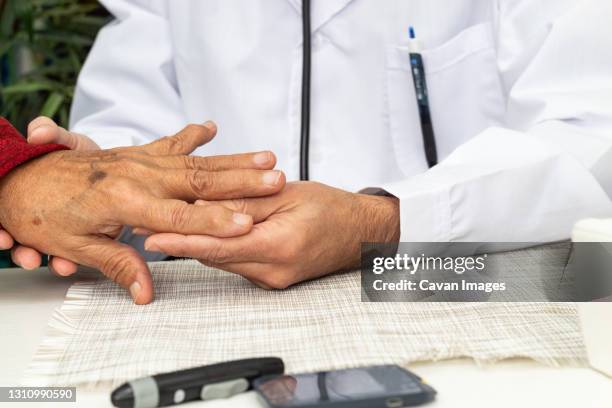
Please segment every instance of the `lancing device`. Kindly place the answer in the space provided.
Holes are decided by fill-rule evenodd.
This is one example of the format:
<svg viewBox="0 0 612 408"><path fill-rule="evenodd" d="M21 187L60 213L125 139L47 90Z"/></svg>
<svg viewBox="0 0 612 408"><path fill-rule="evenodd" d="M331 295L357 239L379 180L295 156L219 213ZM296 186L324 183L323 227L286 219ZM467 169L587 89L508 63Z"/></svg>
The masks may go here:
<svg viewBox="0 0 612 408"><path fill-rule="evenodd" d="M410 43L409 41L410 60L411 68L418 106L426 159L429 167L433 167L438 163L436 143L430 111L425 69L421 52L422 46L420 41L416 39L415 31L412 25L409 29Z"/></svg>
<svg viewBox="0 0 612 408"><path fill-rule="evenodd" d="M153 408L174 405L196 400L210 400L222 398L228 398L251 389L253 380L263 376L274 375L282 375L284 371L284 364L281 359L271 357L240 360L195 368L138 379L124 384L112 392L111 401L114 406L122 408Z"/></svg>

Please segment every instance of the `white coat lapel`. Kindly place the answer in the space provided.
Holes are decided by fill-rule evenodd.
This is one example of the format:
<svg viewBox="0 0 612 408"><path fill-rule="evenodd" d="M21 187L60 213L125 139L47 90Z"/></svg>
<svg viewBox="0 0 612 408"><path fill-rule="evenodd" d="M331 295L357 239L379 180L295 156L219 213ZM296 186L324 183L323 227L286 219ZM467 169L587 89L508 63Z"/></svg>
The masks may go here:
<svg viewBox="0 0 612 408"><path fill-rule="evenodd" d="M312 28L313 33L315 32L328 22L335 16L347 7L353 0L311 0ZM302 8L302 0L287 0L301 16Z"/></svg>

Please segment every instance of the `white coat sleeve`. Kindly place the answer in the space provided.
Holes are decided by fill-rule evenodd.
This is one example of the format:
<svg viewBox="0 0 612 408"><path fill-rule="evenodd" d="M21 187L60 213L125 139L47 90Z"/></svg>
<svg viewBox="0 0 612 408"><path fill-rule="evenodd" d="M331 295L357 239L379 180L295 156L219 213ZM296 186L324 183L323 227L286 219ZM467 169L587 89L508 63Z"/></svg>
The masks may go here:
<svg viewBox="0 0 612 408"><path fill-rule="evenodd" d="M168 22L165 16L166 1L156 0L101 0L103 4L114 17L113 21L101 30L79 77L71 114L71 129L89 136L103 148L144 144L164 135L173 134L185 125L186 120L180 99L173 64L173 50Z"/></svg>
<svg viewBox="0 0 612 408"><path fill-rule="evenodd" d="M550 242L569 238L573 224L582 217L612 216L612 23L612 3L606 0L575 1L551 20L547 12L556 10L555 0L534 2L530 0L499 0L498 43L498 65L508 97L505 127L487 129L460 147L436 167L418 176L380 187L400 199L401 241L408 242L468 241L473 242Z"/></svg>

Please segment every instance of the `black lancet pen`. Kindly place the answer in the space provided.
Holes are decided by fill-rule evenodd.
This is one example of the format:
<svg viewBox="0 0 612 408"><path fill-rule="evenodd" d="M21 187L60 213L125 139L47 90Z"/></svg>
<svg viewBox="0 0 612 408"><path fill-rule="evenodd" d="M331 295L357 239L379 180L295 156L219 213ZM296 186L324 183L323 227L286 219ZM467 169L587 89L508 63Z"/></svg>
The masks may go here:
<svg viewBox="0 0 612 408"><path fill-rule="evenodd" d="M252 389L252 380L264 376L284 374L284 364L281 359L271 357L241 360L194 368L170 373L160 374L127 382L112 392L111 401L114 406L122 408L153 408L174 405L196 400L209 400L221 398L227 398Z"/></svg>

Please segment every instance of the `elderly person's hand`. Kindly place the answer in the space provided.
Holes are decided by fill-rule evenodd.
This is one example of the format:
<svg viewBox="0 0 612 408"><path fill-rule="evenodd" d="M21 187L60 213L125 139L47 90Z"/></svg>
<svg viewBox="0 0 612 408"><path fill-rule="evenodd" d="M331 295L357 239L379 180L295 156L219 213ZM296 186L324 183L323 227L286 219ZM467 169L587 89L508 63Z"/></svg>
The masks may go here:
<svg viewBox="0 0 612 408"><path fill-rule="evenodd" d="M91 150L100 150L99 146L88 137L74 132L70 132L59 126L50 118L41 116L29 123L27 139L28 143L37 145L53 143L56 144L61 144L72 150L86 151ZM20 245L15 245L13 238L9 233L0 226L0 250L6 250L11 249L11 256L14 263L26 269L33 269L39 267L42 262L42 255L35 249ZM77 264L59 257L50 257L49 262L49 268L57 274L63 276L69 276L77 271Z"/></svg>
<svg viewBox="0 0 612 408"><path fill-rule="evenodd" d="M70 150L87 151L100 150L99 146L87 136L69 131L59 126L52 120L46 117L39 117L31 122L28 126L27 142L31 144L45 144L52 143L66 145ZM11 235L0 226L0 250L11 250L11 256L14 263L25 269L34 269L42 265L42 256L40 252L32 248L22 245L16 245ZM57 256L49 256L49 269L60 276L69 276L75 273L78 267L76 263ZM271 169L276 165L274 154L263 152L255 156L252 163L236 161L236 166L247 166L244 168L263 169ZM217 128L211 123L214 133Z"/></svg>
<svg viewBox="0 0 612 408"><path fill-rule="evenodd" d="M213 200L265 196L280 191L285 183L282 172L266 170L274 166L275 159L271 153L203 158L187 155L214 137L215 126L191 125L175 136L164 138L146 146L103 150L54 152L20 165L0 180L0 223L19 243L42 252L98 269L130 291L135 302L140 304L149 303L153 297L153 285L147 265L135 250L114 240L125 224L157 232L171 231L182 234L202 233L219 237L233 237L248 233L252 227L252 217L218 205L195 206L187 203L200 199Z"/></svg>
<svg viewBox="0 0 612 408"><path fill-rule="evenodd" d="M220 203L234 210L252 215L256 223L250 233L239 237L220 238L203 235L194 235L163 233L150 236L145 243L145 248L176 256L196 258L205 264L239 274L262 287L282 289L298 282L322 276L336 271L359 267L362 242L397 242L400 236L399 215L399 201L394 198L355 194L313 182L289 183L281 193L269 197L250 199L241 199Z"/></svg>

